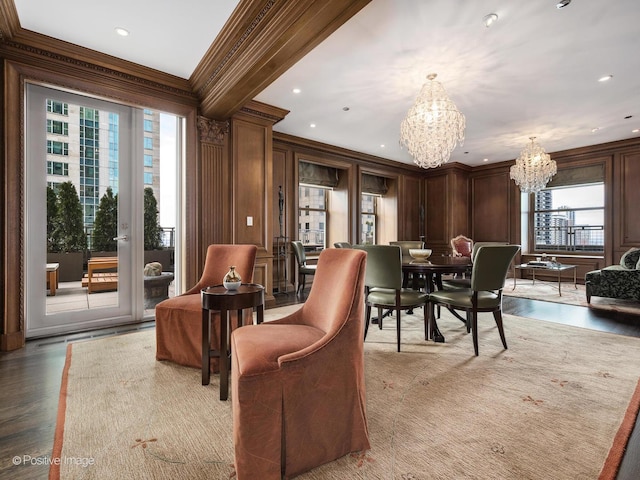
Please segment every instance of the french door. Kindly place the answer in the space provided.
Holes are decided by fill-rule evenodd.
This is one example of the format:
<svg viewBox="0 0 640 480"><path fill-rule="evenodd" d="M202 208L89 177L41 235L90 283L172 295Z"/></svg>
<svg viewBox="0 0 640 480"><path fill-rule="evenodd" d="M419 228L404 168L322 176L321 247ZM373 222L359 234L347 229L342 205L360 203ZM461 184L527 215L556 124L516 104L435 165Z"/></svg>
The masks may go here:
<svg viewBox="0 0 640 480"><path fill-rule="evenodd" d="M147 111L28 83L26 87L25 157L25 305L27 337L50 335L103 327L142 320L145 316L143 275L144 257L143 192L146 178L147 147L154 142L153 135L148 143L144 133L148 128Z"/></svg>

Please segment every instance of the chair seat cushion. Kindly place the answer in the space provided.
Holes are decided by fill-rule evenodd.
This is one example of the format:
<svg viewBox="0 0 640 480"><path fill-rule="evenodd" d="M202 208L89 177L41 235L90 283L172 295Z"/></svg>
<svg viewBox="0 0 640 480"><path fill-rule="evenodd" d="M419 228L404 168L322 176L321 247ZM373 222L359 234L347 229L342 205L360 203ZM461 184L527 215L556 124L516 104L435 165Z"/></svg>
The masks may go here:
<svg viewBox="0 0 640 480"><path fill-rule="evenodd" d="M280 367L278 360L282 355L299 351L321 339L326 334L321 330L315 327L305 325L273 324L265 323L251 328L239 328L234 332L232 349L235 349L235 354L238 360L239 368L239 374L243 376L257 375L276 370Z"/></svg>
<svg viewBox="0 0 640 480"><path fill-rule="evenodd" d="M392 289L375 288L377 289L370 291L366 301L373 305L383 305L394 306L396 301L396 291ZM400 305L406 307L424 304L427 300L428 293L410 289L402 289L400 292Z"/></svg>
<svg viewBox="0 0 640 480"><path fill-rule="evenodd" d="M468 289L471 287L471 280L468 278L463 278L459 279L442 279L442 285L445 290L447 289L451 290L452 289L461 289L459 288Z"/></svg>
<svg viewBox="0 0 640 480"><path fill-rule="evenodd" d="M316 272L316 265L305 265L307 266L303 266L299 267L299 271L300 273L309 274L315 274Z"/></svg>
<svg viewBox="0 0 640 480"><path fill-rule="evenodd" d="M472 308L472 297L473 291L469 289L457 289L459 290L441 291L434 292L429 295L429 300L442 303L450 304L462 308ZM498 306L500 303L500 297L495 293L487 291L480 291L478 294L478 308L492 308Z"/></svg>

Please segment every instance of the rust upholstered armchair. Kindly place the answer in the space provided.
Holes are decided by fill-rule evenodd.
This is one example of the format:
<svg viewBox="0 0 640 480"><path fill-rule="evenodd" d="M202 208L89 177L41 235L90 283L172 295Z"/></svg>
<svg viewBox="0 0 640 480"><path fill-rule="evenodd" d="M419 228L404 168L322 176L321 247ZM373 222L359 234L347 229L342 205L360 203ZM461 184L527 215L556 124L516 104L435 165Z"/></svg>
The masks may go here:
<svg viewBox="0 0 640 480"><path fill-rule="evenodd" d="M316 275L307 300L300 309L284 318L235 330L232 335L232 402L236 473L238 480L290 478L352 452L369 449L365 396L363 331L364 327L364 282L366 255L363 251L351 249L326 249L320 254Z"/></svg>
<svg viewBox="0 0 640 480"><path fill-rule="evenodd" d="M241 245L219 244L209 246L206 255L204 270L198 283L183 294L160 302L155 308L156 328L156 360L168 360L181 365L202 368L202 307L200 290L209 286L222 284L223 277L233 265L245 284L253 281L253 272L257 250L256 245ZM219 345L220 326L219 320L211 322L211 345ZM218 371L218 358L212 358L211 363L212 371ZM219 318L220 312L211 312Z"/></svg>

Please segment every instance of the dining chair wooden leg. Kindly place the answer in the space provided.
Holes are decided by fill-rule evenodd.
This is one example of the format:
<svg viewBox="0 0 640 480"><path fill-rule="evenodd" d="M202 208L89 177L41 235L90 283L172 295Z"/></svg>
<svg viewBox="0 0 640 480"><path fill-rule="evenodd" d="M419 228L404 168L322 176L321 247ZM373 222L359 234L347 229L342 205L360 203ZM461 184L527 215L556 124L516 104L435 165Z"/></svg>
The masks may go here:
<svg viewBox="0 0 640 480"><path fill-rule="evenodd" d="M423 306L423 315L425 334L425 340L429 340L429 335L428 333L430 328L430 324L428 310L430 310L430 305L431 304L427 303Z"/></svg>
<svg viewBox="0 0 640 480"><path fill-rule="evenodd" d="M397 352L400 352L400 335L401 315L401 309L397 309L396 312L396 319L397 339Z"/></svg>
<svg viewBox="0 0 640 480"><path fill-rule="evenodd" d="M499 334L503 345L505 349L508 349L504 332L503 326L503 322L501 310L496 310L498 311L493 312L495 321L498 328Z"/></svg>
<svg viewBox="0 0 640 480"><path fill-rule="evenodd" d="M478 342L478 334L477 327L478 313L477 311L473 311L471 315L471 329L473 338L473 342L475 354L477 356L479 355Z"/></svg>
<svg viewBox="0 0 640 480"><path fill-rule="evenodd" d="M378 310L378 325L380 330L382 330L383 326L383 311L381 307L379 307Z"/></svg>
<svg viewBox="0 0 640 480"><path fill-rule="evenodd" d="M366 339L367 334L371 316L371 306L367 304L365 307L365 324L364 335L364 339Z"/></svg>

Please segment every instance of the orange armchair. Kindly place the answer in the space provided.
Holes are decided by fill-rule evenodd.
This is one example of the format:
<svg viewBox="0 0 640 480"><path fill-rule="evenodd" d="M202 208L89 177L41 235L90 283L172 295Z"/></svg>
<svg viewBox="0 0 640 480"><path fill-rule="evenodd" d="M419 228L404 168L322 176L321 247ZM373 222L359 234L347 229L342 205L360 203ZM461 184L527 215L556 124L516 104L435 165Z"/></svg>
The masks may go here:
<svg viewBox="0 0 640 480"><path fill-rule="evenodd" d="M168 360L181 365L202 368L202 307L200 291L205 287L221 284L230 266L234 265L243 283L252 283L253 273L257 249L256 245L239 245L222 244L208 246L203 274L197 284L183 294L163 301L156 305L155 311L156 325L156 360ZM219 312L212 312L214 318L211 323L211 345L219 345L220 323ZM218 372L218 358L211 358L211 370Z"/></svg>
<svg viewBox="0 0 640 480"><path fill-rule="evenodd" d="M364 251L349 249L325 249L320 255L314 281L306 303L297 311L284 318L235 330L232 335L232 406L236 472L238 480L290 478L352 452L370 449L366 416L364 367L364 286L366 255Z"/></svg>

